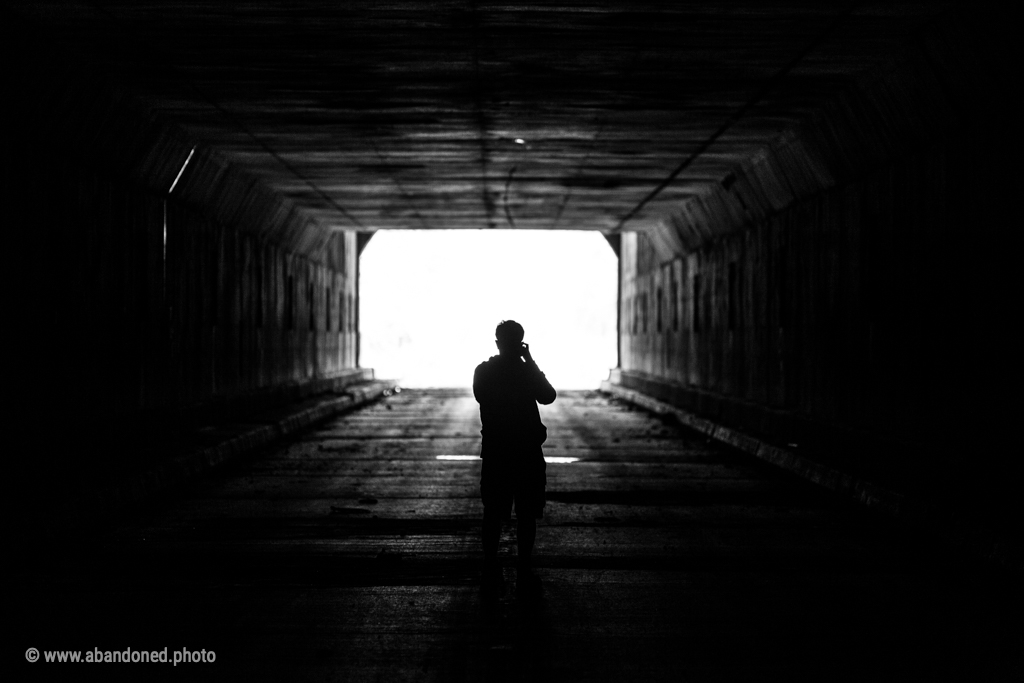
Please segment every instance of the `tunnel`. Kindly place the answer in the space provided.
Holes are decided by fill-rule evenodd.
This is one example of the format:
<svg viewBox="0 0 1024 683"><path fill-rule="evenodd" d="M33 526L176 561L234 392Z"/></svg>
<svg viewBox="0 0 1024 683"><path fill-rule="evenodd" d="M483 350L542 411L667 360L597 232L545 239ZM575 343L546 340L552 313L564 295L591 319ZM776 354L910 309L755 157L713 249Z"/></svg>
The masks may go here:
<svg viewBox="0 0 1024 683"><path fill-rule="evenodd" d="M500 2L59 2L14 0L2 9L7 139L3 167L8 325L7 487L11 496L10 654L25 680L108 678L188 680L1021 680L1020 345L1012 320L1020 313L1016 216L1018 60L1015 14L989 2ZM547 502L537 528L536 571L543 595L517 590L517 527L501 528L499 595L480 591L480 408L468 384L412 389L364 364L360 262L375 237L397 231L596 231L617 263L613 294L615 363L538 410L546 426ZM587 345L586 335L534 345L539 369L555 352ZM462 292L451 286L428 305L458 320ZM549 287L565 318L589 299ZM426 286L396 270L388 278L411 293ZM474 333L490 346L498 315ZM523 280L545 281L523 258ZM464 286L489 292L486 276Z"/></svg>

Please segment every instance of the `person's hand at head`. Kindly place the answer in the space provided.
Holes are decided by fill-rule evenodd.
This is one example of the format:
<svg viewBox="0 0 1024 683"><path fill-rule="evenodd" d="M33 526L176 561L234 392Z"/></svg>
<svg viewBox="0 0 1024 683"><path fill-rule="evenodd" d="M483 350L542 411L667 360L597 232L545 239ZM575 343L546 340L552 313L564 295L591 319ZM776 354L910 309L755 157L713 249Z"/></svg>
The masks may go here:
<svg viewBox="0 0 1024 683"><path fill-rule="evenodd" d="M533 360L530 352L529 345L525 343L521 343L521 349L520 354L524 360L529 361Z"/></svg>

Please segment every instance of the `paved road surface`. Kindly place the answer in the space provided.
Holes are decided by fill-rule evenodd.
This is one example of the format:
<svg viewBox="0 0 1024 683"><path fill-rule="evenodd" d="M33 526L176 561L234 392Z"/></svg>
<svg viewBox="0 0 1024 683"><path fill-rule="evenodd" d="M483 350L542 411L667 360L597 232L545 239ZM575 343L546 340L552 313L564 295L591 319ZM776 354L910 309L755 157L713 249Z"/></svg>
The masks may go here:
<svg viewBox="0 0 1024 683"><path fill-rule="evenodd" d="M469 392L455 390L405 391L387 401L339 418L184 491L180 497L111 529L95 529L74 542L66 540L14 590L29 608L17 618L19 639L12 655L30 677L194 680L499 681L1022 680L1020 590L1011 582L923 539L904 536L883 519L829 497L785 473L594 392L565 392L541 413L550 430L545 455L579 461L549 464L549 503L537 537L537 566L545 591L539 602L515 595L514 526L502 535L507 590L495 601L484 600L479 589L479 460L438 460L439 455L475 455L479 448L478 408ZM186 664L26 664L21 653L27 648L214 650L217 662Z"/></svg>

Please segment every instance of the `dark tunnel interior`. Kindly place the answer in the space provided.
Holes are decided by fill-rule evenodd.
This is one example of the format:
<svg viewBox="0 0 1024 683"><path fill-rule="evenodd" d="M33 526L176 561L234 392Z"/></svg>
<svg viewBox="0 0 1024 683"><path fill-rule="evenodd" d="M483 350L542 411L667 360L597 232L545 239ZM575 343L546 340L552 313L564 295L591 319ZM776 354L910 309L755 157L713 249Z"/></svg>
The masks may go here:
<svg viewBox="0 0 1024 683"><path fill-rule="evenodd" d="M1020 680L1021 532L1019 431L1021 377L1015 183L1018 68L1015 15L993 3L618 2L508 3L476 2L19 2L1 9L8 139L3 167L8 303L8 480L14 509L10 621L22 635L11 651L24 678L108 678L350 680ZM616 361L598 390L566 390L539 406L547 482L531 563L527 497L516 493L516 523L501 527L494 594L487 591L487 527L480 496L482 389L408 389L364 364L359 257L377 232L454 230L597 231L617 258ZM104 652L216 650L216 662L66 665L46 659L58 651ZM487 296L485 277L439 296L437 318L462 318L469 292ZM537 369L553 374L543 344L534 345ZM396 282L411 291L426 285L396 272ZM544 277L523 257L523 281ZM497 317L479 332L488 347ZM515 360L533 373L529 349Z"/></svg>

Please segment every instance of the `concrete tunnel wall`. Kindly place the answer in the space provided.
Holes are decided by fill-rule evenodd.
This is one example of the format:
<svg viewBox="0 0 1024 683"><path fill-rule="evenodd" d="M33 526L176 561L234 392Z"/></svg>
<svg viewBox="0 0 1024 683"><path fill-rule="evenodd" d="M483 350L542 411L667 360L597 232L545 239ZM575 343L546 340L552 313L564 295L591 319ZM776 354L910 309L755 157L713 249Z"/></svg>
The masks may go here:
<svg viewBox="0 0 1024 683"><path fill-rule="evenodd" d="M1016 517L1020 464L1005 448L1015 440L1020 372L1018 341L1009 331L1007 301L1020 301L1008 234L1015 222L1010 181L1015 175L1011 151L993 132L1013 129L1006 89L986 44L987 36L949 23L924 36L879 72L866 74L842 98L727 179L713 193L696 199L651 230L624 234L621 243L620 370L612 376L619 384L781 445L795 443L800 455L955 514L980 515L988 528Z"/></svg>
<svg viewBox="0 0 1024 683"><path fill-rule="evenodd" d="M986 510L1014 507L1019 468L1004 448L1018 411L1019 355L1007 332L1016 312L1016 266L1006 240L1012 225L1015 168L1004 136L1016 129L1000 59L990 48L1009 50L1006 37L990 42L983 22L957 21L934 27L879 71L864 74L846 93L725 179L717 190L689 201L647 231L621 235L620 383L715 419L800 448L811 457L896 489L984 502ZM233 412L318 391L357 376L357 236L349 232L327 235L288 201L200 146L172 195L167 192L196 142L120 90L57 45L40 54L5 31L11 53L32 54L34 70L12 70L9 95L15 120L3 165L13 308L15 423L25 434L38 427L56 439L33 461L48 473L119 462L111 453L61 451L87 431L110 425L118 432ZM65 405L57 427L47 405ZM164 215L167 222L166 270L163 249Z"/></svg>
<svg viewBox="0 0 1024 683"><path fill-rule="evenodd" d="M58 245L50 264L67 284L54 293L53 327L74 332L66 335L55 332L63 348L54 352L50 370L69 381L63 393L69 400L80 401L91 418L128 417L148 411L196 408L234 397L329 377L355 365L355 234L342 232L327 245L322 262L289 253L239 229L220 224L199 208L171 199L166 204L166 253L163 246L164 200L150 192L64 168L56 178L51 170L43 186L72 200L50 204L41 218Z"/></svg>
<svg viewBox="0 0 1024 683"><path fill-rule="evenodd" d="M13 339L18 350L11 371L16 404L13 423L21 434L48 434L24 476L44 488L46 478L71 479L83 471L119 467L144 455L132 452L131 435L232 418L373 375L358 366L357 233L326 233L288 203L202 147L198 147L172 194L168 191L196 143L116 89L68 61L55 60L31 73L19 72L10 95L20 106L4 164L10 262L7 274L24 332Z"/></svg>

